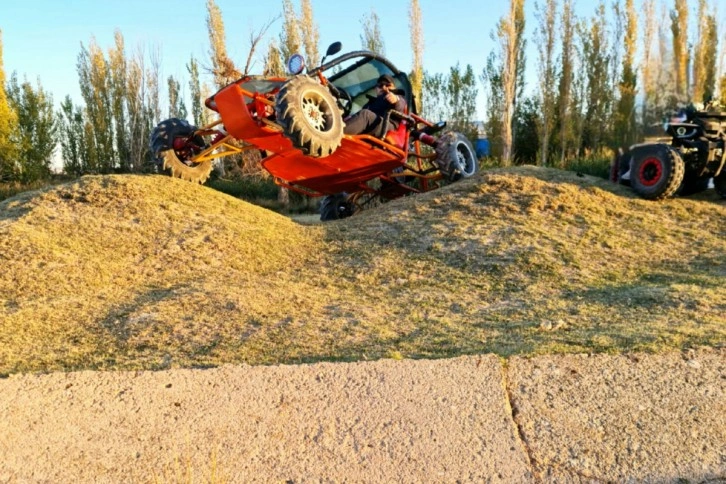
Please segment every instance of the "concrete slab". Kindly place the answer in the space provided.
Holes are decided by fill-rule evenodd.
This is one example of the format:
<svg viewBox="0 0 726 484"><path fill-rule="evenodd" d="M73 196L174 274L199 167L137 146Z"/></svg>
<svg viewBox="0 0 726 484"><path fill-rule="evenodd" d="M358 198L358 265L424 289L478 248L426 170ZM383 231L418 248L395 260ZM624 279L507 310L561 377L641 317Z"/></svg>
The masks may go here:
<svg viewBox="0 0 726 484"><path fill-rule="evenodd" d="M490 355L434 361L383 361L364 363L261 367L227 367L205 370L177 370L158 372L86 372L62 374L14 376L0 382L0 481L67 482L207 481L226 482L430 482L483 481L532 482L528 458L519 440L505 393L500 359Z"/></svg>
<svg viewBox="0 0 726 484"><path fill-rule="evenodd" d="M546 482L683 482L726 481L726 350L703 350L661 355L600 356L549 356L530 359L512 358L509 362L507 375L514 415L531 458L537 479Z"/></svg>

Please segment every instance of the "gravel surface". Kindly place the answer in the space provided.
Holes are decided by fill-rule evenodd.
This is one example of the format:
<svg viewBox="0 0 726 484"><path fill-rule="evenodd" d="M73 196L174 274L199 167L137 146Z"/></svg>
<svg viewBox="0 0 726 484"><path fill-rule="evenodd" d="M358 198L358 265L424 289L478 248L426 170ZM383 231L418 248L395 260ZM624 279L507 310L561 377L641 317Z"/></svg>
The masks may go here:
<svg viewBox="0 0 726 484"><path fill-rule="evenodd" d="M584 478L612 482L701 482L726 477L726 351L702 350L663 355L597 356L576 355L539 357L531 360L512 357L508 367L510 393L518 424L538 475L545 481L567 482Z"/></svg>
<svg viewBox="0 0 726 484"><path fill-rule="evenodd" d="M382 361L366 363L263 367L225 367L209 370L177 370L158 372L78 373L12 377L0 382L0 454L4 455L0 473L0 481L89 482L94 481L148 481L158 476L175 479L193 473L196 480L209 478L216 463L217 475L231 482L408 481L480 481L488 477L513 482L530 480L529 464L507 405L499 360L494 355L435 361Z"/></svg>
<svg viewBox="0 0 726 484"><path fill-rule="evenodd" d="M547 356L528 359L514 357L505 364L492 354L431 361L394 361L261 367L229 366L206 370L176 370L153 372L87 372L13 376L0 382L0 482L209 482L564 482L674 482L719 480L726 478L726 352L718 349L662 355L600 356Z"/></svg>

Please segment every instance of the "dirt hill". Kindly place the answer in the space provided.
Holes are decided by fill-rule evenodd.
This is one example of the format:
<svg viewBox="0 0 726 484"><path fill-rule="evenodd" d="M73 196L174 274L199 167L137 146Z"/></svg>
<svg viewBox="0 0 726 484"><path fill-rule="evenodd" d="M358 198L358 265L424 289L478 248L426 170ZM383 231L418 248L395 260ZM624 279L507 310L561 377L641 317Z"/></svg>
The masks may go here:
<svg viewBox="0 0 726 484"><path fill-rule="evenodd" d="M343 221L310 227L207 188L164 177L117 176L85 177L77 182L15 197L0 203L0 373L85 369L150 369L215 366L224 363L290 363L329 360L438 357L487 352L502 355L571 352L613 352L723 345L726 334L726 265L726 206L711 190L699 196L655 203L637 199L625 188L567 172L528 167L490 171L443 189L397 201Z"/></svg>

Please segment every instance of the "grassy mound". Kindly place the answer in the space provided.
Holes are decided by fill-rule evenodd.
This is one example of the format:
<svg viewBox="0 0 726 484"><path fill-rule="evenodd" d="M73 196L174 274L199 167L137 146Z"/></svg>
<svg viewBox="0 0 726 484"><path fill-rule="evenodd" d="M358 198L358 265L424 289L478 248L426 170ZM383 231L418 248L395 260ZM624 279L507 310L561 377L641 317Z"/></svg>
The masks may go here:
<svg viewBox="0 0 726 484"><path fill-rule="evenodd" d="M503 356L552 352L653 351L699 345L722 345L726 335L726 270L722 261L726 248L726 207L710 190L698 199L676 199L657 204L635 198L627 189L568 172L524 167L490 172L436 191L392 202L352 218L320 226L301 226L284 217L202 187L162 177L87 177L76 183L27 194L0 203L0 251L4 270L0 275L0 373L61 369L156 368L218 365L227 362L266 363L411 357L443 357L490 351Z"/></svg>

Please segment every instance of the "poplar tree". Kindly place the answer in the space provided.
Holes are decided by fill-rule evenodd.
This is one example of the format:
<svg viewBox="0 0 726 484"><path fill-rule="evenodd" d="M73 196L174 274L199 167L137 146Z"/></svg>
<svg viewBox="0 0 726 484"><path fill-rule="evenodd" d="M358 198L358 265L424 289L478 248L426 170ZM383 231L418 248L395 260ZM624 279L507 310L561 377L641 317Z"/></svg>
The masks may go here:
<svg viewBox="0 0 726 484"><path fill-rule="evenodd" d="M146 69L142 50L138 50L128 63L128 73L126 87L126 105L128 117L129 147L129 163L132 171L139 172L143 170L148 154L148 138L153 122L149 114L150 110L147 106L147 90Z"/></svg>
<svg viewBox="0 0 726 484"><path fill-rule="evenodd" d="M555 124L556 106L556 87L555 46L557 30L556 14L558 10L558 0L545 0L545 4L535 3L536 16L539 22L535 35L538 52L538 60L539 88L538 97L541 114L537 123L537 131L540 149L537 159L538 163L545 166L549 165L550 143Z"/></svg>
<svg viewBox="0 0 726 484"><path fill-rule="evenodd" d="M52 156L56 145L57 124L51 96L45 92L39 82L36 89L26 80L21 85L13 74L8 87L8 99L17 115L17 140L19 149L17 167L20 181L26 183L49 178L51 171Z"/></svg>
<svg viewBox="0 0 726 484"><path fill-rule="evenodd" d="M500 159L503 155L502 130L502 113L504 109L503 102L504 98L502 80L502 62L500 57L495 52L491 52L487 59L487 63L481 78L485 87L486 103L486 115L485 128L490 145L490 155L496 159Z"/></svg>
<svg viewBox="0 0 726 484"><path fill-rule="evenodd" d="M283 0L283 27L280 36L280 51L283 59L286 60L292 55L300 52L301 45L300 30L297 17L291 0Z"/></svg>
<svg viewBox="0 0 726 484"><path fill-rule="evenodd" d="M702 97L705 103L716 97L716 82L717 58L718 54L717 50L718 40L718 24L715 15L708 15L705 28L705 36L703 61L703 67L701 79L701 88L703 92Z"/></svg>
<svg viewBox="0 0 726 484"><path fill-rule="evenodd" d="M644 22L643 37L643 58L641 66L642 88L643 92L642 115L644 125L648 126L653 118L653 106L656 95L657 65L657 60L654 55L654 49L653 44L658 32L658 24L655 9L655 0L644 0L642 8Z"/></svg>
<svg viewBox="0 0 726 484"><path fill-rule="evenodd" d="M374 9L371 9L370 13L364 16L363 20L361 21L363 28L363 34L361 37L362 47L367 50L385 56L385 46L380 28L380 20Z"/></svg>
<svg viewBox="0 0 726 484"><path fill-rule="evenodd" d="M563 0L561 20L561 28L562 36L561 40L560 69L558 87L558 105L557 109L559 138L560 148L560 165L564 166L569 149L573 139L572 114L572 96L574 72L573 64L576 53L574 42L576 23L573 11L572 0Z"/></svg>
<svg viewBox="0 0 726 484"><path fill-rule="evenodd" d="M66 96L64 100L60 105L61 109L58 114L59 124L59 139L61 147L61 155L63 162L63 170L66 174L80 176L87 171L86 167L88 162L87 157L87 149L85 143L83 113L80 106L74 106L70 96Z"/></svg>
<svg viewBox="0 0 726 484"><path fill-rule="evenodd" d="M167 80L167 88L169 99L169 118L175 118L186 119L187 115L187 112L185 104L181 95L181 86L179 81L172 76L169 76Z"/></svg>
<svg viewBox="0 0 726 484"><path fill-rule="evenodd" d="M79 75L80 90L85 103L89 152L90 152L88 169L94 173L110 173L115 166L114 142L115 136L114 132L111 96L111 82L109 65L94 38L90 43L88 48L82 45L77 64Z"/></svg>
<svg viewBox="0 0 726 484"><path fill-rule="evenodd" d="M670 12L673 52L675 68L675 94L678 102L685 103L688 97L688 72L690 59L688 45L688 0L675 0L675 8Z"/></svg>
<svg viewBox="0 0 726 484"><path fill-rule="evenodd" d="M118 165L122 171L126 172L130 171L130 155L128 145L129 134L125 107L127 95L127 62L125 53L124 40L120 31L116 30L114 35L115 43L115 47L109 50L109 70L110 78L109 83L110 95L112 102L112 114L116 136L115 140Z"/></svg>
<svg viewBox="0 0 726 484"><path fill-rule="evenodd" d="M189 63L186 67L189 74L189 83L191 102L191 109L193 124L199 127L204 125L202 118L202 114L204 107L203 103L204 99L202 98L198 64L195 58L192 56Z"/></svg>
<svg viewBox="0 0 726 484"><path fill-rule="evenodd" d="M605 140L609 128L610 114L613 96L609 81L611 58L607 35L607 21L605 5L601 0L594 16L590 20L580 31L580 38L582 43L583 61L586 71L586 94L585 98L587 105L585 105L582 147L592 150L599 149Z"/></svg>
<svg viewBox="0 0 726 484"><path fill-rule="evenodd" d="M150 52L150 62L145 74L146 86L146 104L145 108L147 121L150 126L154 126L160 122L162 116L161 112L160 87L161 54L158 48L153 48Z"/></svg>
<svg viewBox="0 0 726 484"><path fill-rule="evenodd" d="M17 152L17 145L13 139L17 132L17 115L10 105L7 96L5 88L6 81L3 60L2 30L0 30L0 181L9 181L14 177Z"/></svg>
<svg viewBox="0 0 726 484"><path fill-rule="evenodd" d="M319 34L318 27L314 20L312 5L310 0L301 0L301 14L299 22L299 26L302 36L305 52L305 57L307 64L310 68L314 68L318 66L320 61L320 57L318 48L319 40Z"/></svg>
<svg viewBox="0 0 726 484"><path fill-rule="evenodd" d="M224 24L221 11L214 0L207 0L207 26L210 45L210 55L212 62L212 70L214 77L214 81L218 89L220 89L241 76L234 63L227 55Z"/></svg>
<svg viewBox="0 0 726 484"><path fill-rule="evenodd" d="M281 77L285 75L285 68L283 64L281 53L274 39L268 44L268 50L265 58L263 70L263 75L273 77Z"/></svg>
<svg viewBox="0 0 726 484"><path fill-rule="evenodd" d="M409 11L409 25L411 37L411 47L413 55L412 66L412 70L409 77L412 88L412 94L415 100L421 102L422 96L423 76L424 78L423 64L424 42L423 33L422 16L420 6L418 0L411 0Z"/></svg>
<svg viewBox="0 0 726 484"><path fill-rule="evenodd" d="M617 145L627 147L635 142L637 133L635 110L635 103L637 80L636 70L634 65L637 47L636 45L638 36L637 27L637 17L633 0L625 0L625 10L623 14L625 18L624 53L622 63L622 72L619 87L619 97L615 121L615 140Z"/></svg>
<svg viewBox="0 0 726 484"><path fill-rule="evenodd" d="M693 100L696 102L708 102L714 97L715 93L717 53L718 39L716 16L708 13L707 4L705 0L699 0L698 16L699 20L698 35L694 54L693 77Z"/></svg>
<svg viewBox="0 0 726 484"><path fill-rule="evenodd" d="M518 88L520 87L523 70L524 42L523 33L525 24L524 15L524 0L510 0L509 12L508 16L501 19L498 24L497 33L502 60L502 71L501 75L503 95L502 130L502 154L503 162L508 165L513 161L513 146L514 142L513 129L514 116L517 106Z"/></svg>

